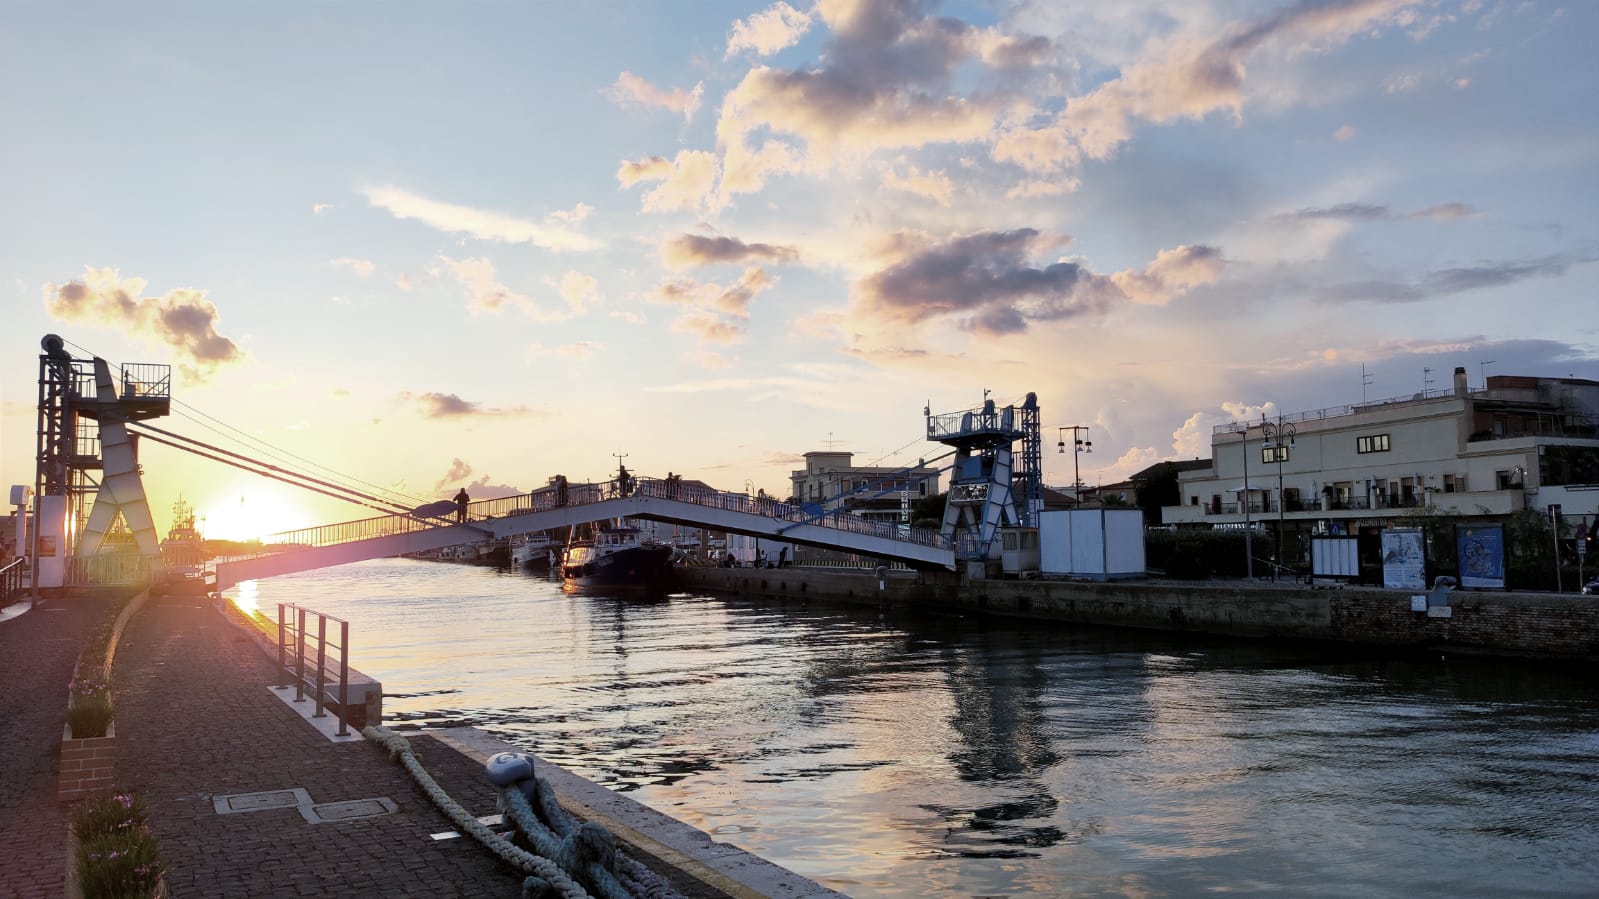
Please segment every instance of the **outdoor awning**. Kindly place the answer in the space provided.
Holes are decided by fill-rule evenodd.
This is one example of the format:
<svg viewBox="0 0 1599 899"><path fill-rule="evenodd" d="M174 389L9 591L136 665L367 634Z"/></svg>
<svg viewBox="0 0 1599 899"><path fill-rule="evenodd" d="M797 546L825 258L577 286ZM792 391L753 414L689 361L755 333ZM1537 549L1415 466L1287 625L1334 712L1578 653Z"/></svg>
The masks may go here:
<svg viewBox="0 0 1599 899"><path fill-rule="evenodd" d="M1248 491L1263 491L1267 489L1258 485L1246 484L1242 483L1229 488L1226 492L1234 493Z"/></svg>

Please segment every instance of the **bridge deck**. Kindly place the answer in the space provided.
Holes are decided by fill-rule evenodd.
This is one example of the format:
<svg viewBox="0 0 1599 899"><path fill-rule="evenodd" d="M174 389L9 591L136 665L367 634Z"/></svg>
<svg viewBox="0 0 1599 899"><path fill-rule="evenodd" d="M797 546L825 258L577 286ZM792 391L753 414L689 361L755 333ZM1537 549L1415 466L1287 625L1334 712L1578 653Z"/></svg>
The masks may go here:
<svg viewBox="0 0 1599 899"><path fill-rule="evenodd" d="M397 515L333 524L275 535L267 540L280 551L217 563L217 589L224 589L240 581L422 551L621 517L647 519L837 550L903 562L919 568L955 568L954 552L938 531L867 520L839 512L819 516L803 507L747 495L690 489L675 481L639 478L626 495L600 484L578 484L470 504L466 522Z"/></svg>

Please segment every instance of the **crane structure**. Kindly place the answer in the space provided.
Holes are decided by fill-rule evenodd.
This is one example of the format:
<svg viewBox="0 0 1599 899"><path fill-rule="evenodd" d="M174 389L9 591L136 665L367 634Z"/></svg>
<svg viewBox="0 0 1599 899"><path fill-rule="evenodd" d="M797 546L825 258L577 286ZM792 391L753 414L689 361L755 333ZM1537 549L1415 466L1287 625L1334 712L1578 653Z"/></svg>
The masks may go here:
<svg viewBox="0 0 1599 899"><path fill-rule="evenodd" d="M1028 393L1022 405L1000 408L986 397L982 408L936 415L926 408L927 440L953 447L955 455L941 532L956 550L957 558L966 562L974 574L1000 558L999 529L1006 526L1035 526L1042 504L1041 441L1036 393ZM1020 471L1016 469L1013 447L1017 440L1024 442Z"/></svg>
<svg viewBox="0 0 1599 899"><path fill-rule="evenodd" d="M140 475L135 434L129 431L128 424L170 414L171 366L155 364L125 364L114 374L105 359L82 360L73 358L58 335L48 334L40 341L43 352L39 358L38 439L34 515L26 549L30 559L34 589L67 584L69 564L83 565L103 556L128 554L104 553L107 537L120 517L133 537L138 559L153 560L159 556L159 541ZM85 517L84 508L93 493L93 503Z"/></svg>

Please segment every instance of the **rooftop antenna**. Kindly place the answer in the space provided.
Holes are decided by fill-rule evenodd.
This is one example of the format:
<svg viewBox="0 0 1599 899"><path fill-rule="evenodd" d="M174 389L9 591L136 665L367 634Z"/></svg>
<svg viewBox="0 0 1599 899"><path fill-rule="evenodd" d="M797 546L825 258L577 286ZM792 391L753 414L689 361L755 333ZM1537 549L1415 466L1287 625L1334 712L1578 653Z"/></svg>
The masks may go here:
<svg viewBox="0 0 1599 899"><path fill-rule="evenodd" d="M1480 374L1484 390L1487 390L1485 369L1488 364L1495 364L1495 360L1479 361Z"/></svg>
<svg viewBox="0 0 1599 899"><path fill-rule="evenodd" d="M1432 371L1431 367L1424 367L1423 372L1423 394L1425 395L1432 381L1430 376Z"/></svg>
<svg viewBox="0 0 1599 899"><path fill-rule="evenodd" d="M1362 387L1362 406L1367 403L1366 389L1372 382L1373 375L1367 373L1364 363L1361 364L1362 371L1361 375Z"/></svg>

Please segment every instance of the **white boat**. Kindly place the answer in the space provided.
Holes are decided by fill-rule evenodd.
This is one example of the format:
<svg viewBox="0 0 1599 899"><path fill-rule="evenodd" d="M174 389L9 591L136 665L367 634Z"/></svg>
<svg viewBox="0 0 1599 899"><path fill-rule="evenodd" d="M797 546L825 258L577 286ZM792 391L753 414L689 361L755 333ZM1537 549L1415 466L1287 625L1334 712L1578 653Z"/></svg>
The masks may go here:
<svg viewBox="0 0 1599 899"><path fill-rule="evenodd" d="M561 544L543 532L523 536L512 541L510 549L510 560L513 567L522 568L551 566L555 558L560 556L562 548Z"/></svg>

